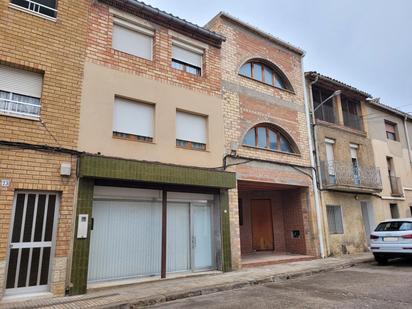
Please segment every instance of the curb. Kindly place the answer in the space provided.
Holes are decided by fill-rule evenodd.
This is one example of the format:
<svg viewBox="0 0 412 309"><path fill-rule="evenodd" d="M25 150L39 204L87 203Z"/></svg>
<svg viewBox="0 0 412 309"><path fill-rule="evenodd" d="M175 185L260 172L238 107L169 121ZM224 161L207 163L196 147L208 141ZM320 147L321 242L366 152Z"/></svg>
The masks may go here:
<svg viewBox="0 0 412 309"><path fill-rule="evenodd" d="M127 304L123 304L115 308L140 308L173 301L196 296L207 295L220 292L239 289L250 286L266 284L267 283L279 283L289 281L287 280L302 278L331 271L349 268L357 265L373 261L373 258L365 258L358 261L351 261L335 265L323 267L311 270L283 273L274 275L270 275L266 277L257 279L243 280L233 283L224 284L186 291L165 295L161 295L139 299L132 300Z"/></svg>

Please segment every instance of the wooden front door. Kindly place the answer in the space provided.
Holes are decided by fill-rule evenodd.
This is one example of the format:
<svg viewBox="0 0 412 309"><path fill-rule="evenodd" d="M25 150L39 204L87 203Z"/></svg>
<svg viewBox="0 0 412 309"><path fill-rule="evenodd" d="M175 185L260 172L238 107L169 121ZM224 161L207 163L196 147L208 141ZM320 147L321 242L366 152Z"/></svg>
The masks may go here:
<svg viewBox="0 0 412 309"><path fill-rule="evenodd" d="M266 200L260 199L258 200L251 200L251 206L252 228L252 246L253 250L258 251L274 251L273 232L272 213L271 200Z"/></svg>

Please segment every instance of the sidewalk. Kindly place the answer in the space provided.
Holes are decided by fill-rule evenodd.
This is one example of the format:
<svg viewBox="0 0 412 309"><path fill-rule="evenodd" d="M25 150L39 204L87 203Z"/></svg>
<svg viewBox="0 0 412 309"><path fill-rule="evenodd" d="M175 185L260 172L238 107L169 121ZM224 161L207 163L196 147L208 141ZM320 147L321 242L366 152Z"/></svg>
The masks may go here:
<svg viewBox="0 0 412 309"><path fill-rule="evenodd" d="M235 289L251 285L273 282L279 282L285 280L312 275L318 273L349 267L361 263L373 261L371 253L352 255L336 258L331 258L272 265L255 268L250 268L228 273L222 273L173 279L161 280L102 289L97 291L92 291L85 295L69 297L31 299L27 301L10 303L0 301L0 308L116 308L135 308L188 297L215 293L221 291Z"/></svg>

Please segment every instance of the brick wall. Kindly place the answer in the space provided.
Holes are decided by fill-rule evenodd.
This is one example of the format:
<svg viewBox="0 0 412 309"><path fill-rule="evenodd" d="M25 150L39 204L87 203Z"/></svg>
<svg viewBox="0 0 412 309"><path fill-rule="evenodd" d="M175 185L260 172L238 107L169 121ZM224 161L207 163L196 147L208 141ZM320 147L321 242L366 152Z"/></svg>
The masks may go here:
<svg viewBox="0 0 412 309"><path fill-rule="evenodd" d="M0 63L40 73L44 75L41 102L41 110L40 115L42 122L0 115L0 139L4 140L70 148L76 148L79 124L80 93L86 42L86 29L89 0L76 1L62 0L57 1L58 7L57 20L53 21L10 7L9 1L0 1ZM57 295L63 295L65 288L67 260L69 255L72 236L73 200L75 185L75 176L76 158L65 154L41 152L1 146L0 151L0 178L11 179L11 187L0 189L0 266L6 262L9 234L15 190L51 191L60 193L59 219L53 265L51 291ZM60 177L60 162L72 162L72 177ZM3 282L6 271L5 267L0 267L0 297L4 291Z"/></svg>
<svg viewBox="0 0 412 309"><path fill-rule="evenodd" d="M221 82L220 65L220 49L209 45L204 54L202 76L196 76L171 67L172 51L172 34L170 30L164 27L154 23L149 24L154 28L153 56L153 60L147 60L112 49L112 36L113 14L108 5L96 2L91 6L90 15L87 54L87 60L94 63L147 78L156 80L173 85L199 91L213 95L220 95Z"/></svg>
<svg viewBox="0 0 412 309"><path fill-rule="evenodd" d="M304 86L302 78L301 61L300 55L224 17L217 17L208 24L208 28L227 37L222 46L222 93L224 104L225 152L230 153L233 147L237 145L237 155L244 157L290 164L310 165L308 137L304 103ZM229 164L234 163L240 164L228 169L237 173L238 180L245 180L270 183L278 183L308 187L312 191L311 181L310 177L284 165L257 162L243 163L236 159L228 160ZM250 128L259 123L270 123L282 129L293 141L297 146L299 154L290 154L242 146L244 136ZM285 75L292 85L293 91L279 89L239 75L239 69L247 61L254 58L266 60L276 65ZM301 214L307 233L304 243L310 253L317 255L316 238L315 213L312 209L313 205L312 200L306 204L311 208ZM233 238L239 237L237 194L233 193L234 200L230 200L231 228ZM232 265L239 265L240 249L240 242L232 243Z"/></svg>

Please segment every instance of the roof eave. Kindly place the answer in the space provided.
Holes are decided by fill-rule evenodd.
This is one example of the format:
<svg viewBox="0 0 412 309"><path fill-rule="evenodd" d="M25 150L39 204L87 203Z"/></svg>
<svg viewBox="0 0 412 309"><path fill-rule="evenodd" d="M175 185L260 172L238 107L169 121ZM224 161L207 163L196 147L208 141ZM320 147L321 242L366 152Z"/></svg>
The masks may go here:
<svg viewBox="0 0 412 309"><path fill-rule="evenodd" d="M222 43L227 39L224 36L199 26L158 9L139 1L133 0L98 0L98 1L124 11L125 10L135 15L148 20L165 27L213 46L220 48Z"/></svg>

